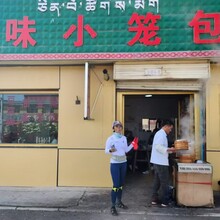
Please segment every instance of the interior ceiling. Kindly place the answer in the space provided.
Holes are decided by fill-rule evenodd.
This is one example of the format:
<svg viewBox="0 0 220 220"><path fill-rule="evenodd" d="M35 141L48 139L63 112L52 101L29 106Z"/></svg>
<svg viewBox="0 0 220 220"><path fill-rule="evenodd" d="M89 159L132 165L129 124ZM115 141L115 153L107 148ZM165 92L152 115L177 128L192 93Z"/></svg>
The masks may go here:
<svg viewBox="0 0 220 220"><path fill-rule="evenodd" d="M180 99L188 95L182 94L184 95L176 94L152 94L152 97L145 97L145 94L142 95L128 95L127 94L126 99L130 100L128 99L137 99L135 100L142 99L146 100L149 99L172 99L172 98L176 100L176 99ZM150 92L146 93L146 95L151 94L149 93Z"/></svg>
<svg viewBox="0 0 220 220"><path fill-rule="evenodd" d="M132 115L139 118L176 118L178 115L178 103L183 101L184 103L186 97L190 96L185 94L180 95L180 94L163 95L159 94L160 95L154 95L150 98L146 98L145 95L129 95L125 96L125 118L129 118Z"/></svg>

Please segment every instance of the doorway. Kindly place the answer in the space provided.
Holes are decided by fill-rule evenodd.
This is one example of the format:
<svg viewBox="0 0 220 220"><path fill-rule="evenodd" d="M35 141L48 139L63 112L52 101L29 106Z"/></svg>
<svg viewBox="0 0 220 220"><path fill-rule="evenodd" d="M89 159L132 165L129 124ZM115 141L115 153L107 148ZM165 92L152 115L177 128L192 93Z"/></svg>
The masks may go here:
<svg viewBox="0 0 220 220"><path fill-rule="evenodd" d="M128 142L132 141L132 138L136 136L139 138L139 149L137 157L137 163L133 164L134 155L128 155L128 161L130 169L133 173L142 173L147 170L150 171L150 166L149 162L150 152L146 157L146 150L148 150L149 144L153 131L158 125L158 120L163 119L171 119L174 124L174 129L168 138L170 147L176 139L186 139L190 142L192 147L191 149L196 156L196 158L200 158L202 134L204 133L203 128L201 125L205 119L201 117L201 112L204 110L200 103L201 98L199 93L195 92L181 92L177 91L173 92L163 91L153 92L139 91L132 92L117 92L117 118L123 122L124 126L124 133L128 138Z"/></svg>
<svg viewBox="0 0 220 220"><path fill-rule="evenodd" d="M130 131L141 140L146 139L148 135L144 133L151 133L157 124L157 120L164 119L171 119L175 125L175 129L173 135L175 139L184 138L191 139L191 135L193 131L194 117L194 109L193 102L194 104L193 96L189 94L171 94L167 95L157 94L143 94L139 95L125 95L124 100L124 125L125 129ZM187 127L182 128L186 124L190 125Z"/></svg>

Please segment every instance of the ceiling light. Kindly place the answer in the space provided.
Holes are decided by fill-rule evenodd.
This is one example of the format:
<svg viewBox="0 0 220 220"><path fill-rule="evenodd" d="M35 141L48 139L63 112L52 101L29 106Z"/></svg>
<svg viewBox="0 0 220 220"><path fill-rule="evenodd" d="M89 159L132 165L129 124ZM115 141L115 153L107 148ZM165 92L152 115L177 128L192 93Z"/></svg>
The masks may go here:
<svg viewBox="0 0 220 220"><path fill-rule="evenodd" d="M148 98L153 96L150 94L146 94L145 97Z"/></svg>

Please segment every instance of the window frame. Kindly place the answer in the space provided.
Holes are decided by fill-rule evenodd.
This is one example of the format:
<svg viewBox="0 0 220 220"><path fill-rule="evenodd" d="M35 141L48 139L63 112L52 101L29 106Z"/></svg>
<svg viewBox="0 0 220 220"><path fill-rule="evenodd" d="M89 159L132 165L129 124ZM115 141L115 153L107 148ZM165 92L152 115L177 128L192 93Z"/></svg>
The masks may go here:
<svg viewBox="0 0 220 220"><path fill-rule="evenodd" d="M58 96L58 121L57 130L59 134L59 92L56 90L18 90L20 91L15 90L11 91L12 90L6 91L8 90L1 91L0 89L0 95L11 95L9 94L18 95L56 95ZM0 142L0 148L9 147L16 147L20 148L24 147L39 148L56 148L58 147L58 143L54 144L50 143L4 143ZM2 113L3 115L2 108L0 112L0 116L2 119ZM2 123L3 125L3 120ZM58 139L59 141L59 138Z"/></svg>

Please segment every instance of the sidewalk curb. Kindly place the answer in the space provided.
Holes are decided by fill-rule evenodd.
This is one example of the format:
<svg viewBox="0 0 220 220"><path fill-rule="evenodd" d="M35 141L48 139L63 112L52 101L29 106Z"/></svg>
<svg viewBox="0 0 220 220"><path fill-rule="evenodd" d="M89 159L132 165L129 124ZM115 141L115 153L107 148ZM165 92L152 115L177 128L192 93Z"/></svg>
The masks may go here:
<svg viewBox="0 0 220 220"><path fill-rule="evenodd" d="M37 211L56 212L66 212L85 213L91 213L102 214L100 213L106 214L110 214L110 210L106 209L101 210L93 209L70 208L58 208L52 207L48 208L42 207L34 207L22 206L24 207L18 206L0 206L0 210L5 210L24 211ZM159 216L157 215L164 216L177 216L175 217L181 216L190 217L194 216L201 217L220 217L220 208L216 208L212 210L209 209L209 212L199 213L168 213L166 208L163 212L152 212L151 210L141 211L136 211L138 212L131 210L130 212L129 210L125 211L121 210L119 212L120 214L133 215L137 215L142 216L140 215L149 216Z"/></svg>
<svg viewBox="0 0 220 220"><path fill-rule="evenodd" d="M0 210L22 210L37 211L59 211L59 208L52 208L36 207L25 207L9 206L0 206Z"/></svg>

